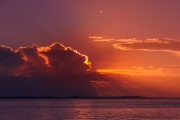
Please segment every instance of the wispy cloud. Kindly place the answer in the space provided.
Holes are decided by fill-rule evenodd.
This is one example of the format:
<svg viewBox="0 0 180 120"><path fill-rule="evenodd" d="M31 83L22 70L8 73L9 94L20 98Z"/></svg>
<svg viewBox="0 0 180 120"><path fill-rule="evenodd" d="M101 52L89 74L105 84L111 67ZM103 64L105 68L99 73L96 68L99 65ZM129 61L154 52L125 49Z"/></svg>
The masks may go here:
<svg viewBox="0 0 180 120"><path fill-rule="evenodd" d="M180 54L178 53L180 50L180 40L177 40L169 38L152 38L142 39L138 38L124 39L106 39L102 37L92 36L94 37L88 37L91 38L93 42L110 42L113 47L114 48L120 50L133 50L150 51L159 51L170 52L176 54Z"/></svg>

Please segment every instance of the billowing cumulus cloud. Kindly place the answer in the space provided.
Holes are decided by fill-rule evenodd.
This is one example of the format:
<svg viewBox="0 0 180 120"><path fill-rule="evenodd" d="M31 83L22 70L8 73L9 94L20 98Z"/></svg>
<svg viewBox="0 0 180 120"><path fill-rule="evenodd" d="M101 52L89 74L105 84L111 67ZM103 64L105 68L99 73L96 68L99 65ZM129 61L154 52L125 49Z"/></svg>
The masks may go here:
<svg viewBox="0 0 180 120"><path fill-rule="evenodd" d="M87 56L81 54L75 50L74 50L69 47L65 47L61 44L55 43L48 48L40 48L38 49L39 53L47 59L46 61L49 66L55 74L73 74L85 72L89 69L91 68L90 63L88 60Z"/></svg>
<svg viewBox="0 0 180 120"><path fill-rule="evenodd" d="M3 46L1 47L0 48L0 74L4 75L4 76L8 75L9 76L24 76L28 75L31 76L41 74L63 75L67 74L71 74L84 73L88 71L91 68L90 63L87 56L80 53L73 49L69 47L65 47L65 46L59 43L53 43L52 45L45 47L40 47L36 45L24 47L20 47L16 50L11 49L13 48Z"/></svg>

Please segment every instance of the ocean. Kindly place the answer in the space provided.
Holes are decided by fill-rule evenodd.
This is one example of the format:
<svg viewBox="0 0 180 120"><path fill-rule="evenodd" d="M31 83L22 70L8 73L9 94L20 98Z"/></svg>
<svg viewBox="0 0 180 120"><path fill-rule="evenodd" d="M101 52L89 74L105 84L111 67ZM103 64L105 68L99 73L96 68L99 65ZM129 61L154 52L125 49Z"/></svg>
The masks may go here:
<svg viewBox="0 0 180 120"><path fill-rule="evenodd" d="M105 119L114 120L180 120L180 100L178 99L174 100L170 99L28 99L0 99L0 120L107 120Z"/></svg>

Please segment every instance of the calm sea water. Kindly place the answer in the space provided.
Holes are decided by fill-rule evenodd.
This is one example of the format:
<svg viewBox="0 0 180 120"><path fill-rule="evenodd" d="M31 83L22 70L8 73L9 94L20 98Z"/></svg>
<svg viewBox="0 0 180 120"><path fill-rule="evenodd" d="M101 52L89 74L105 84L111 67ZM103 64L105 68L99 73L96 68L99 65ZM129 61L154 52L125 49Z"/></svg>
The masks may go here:
<svg viewBox="0 0 180 120"><path fill-rule="evenodd" d="M0 120L84 120L89 119L106 120L104 119L119 120L121 119L130 120L180 120L180 100L130 100L110 99L61 99L57 100L0 100Z"/></svg>

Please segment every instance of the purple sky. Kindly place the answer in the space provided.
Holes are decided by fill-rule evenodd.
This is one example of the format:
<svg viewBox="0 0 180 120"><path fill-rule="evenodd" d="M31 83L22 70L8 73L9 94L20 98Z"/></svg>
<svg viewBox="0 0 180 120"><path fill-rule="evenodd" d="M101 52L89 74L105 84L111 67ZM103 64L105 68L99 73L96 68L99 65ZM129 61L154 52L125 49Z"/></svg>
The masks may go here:
<svg viewBox="0 0 180 120"><path fill-rule="evenodd" d="M171 38L180 39L180 33L179 35L180 27L180 13L179 15L180 7L180 0L112 0L15 0L1 0L0 5L0 13L1 17L0 22L0 44L9 45L15 47L23 45L30 45L34 43L42 45L47 45L55 41L59 41L63 43L68 45L80 43L85 40L91 35L102 36L110 38L162 38L166 37Z"/></svg>

